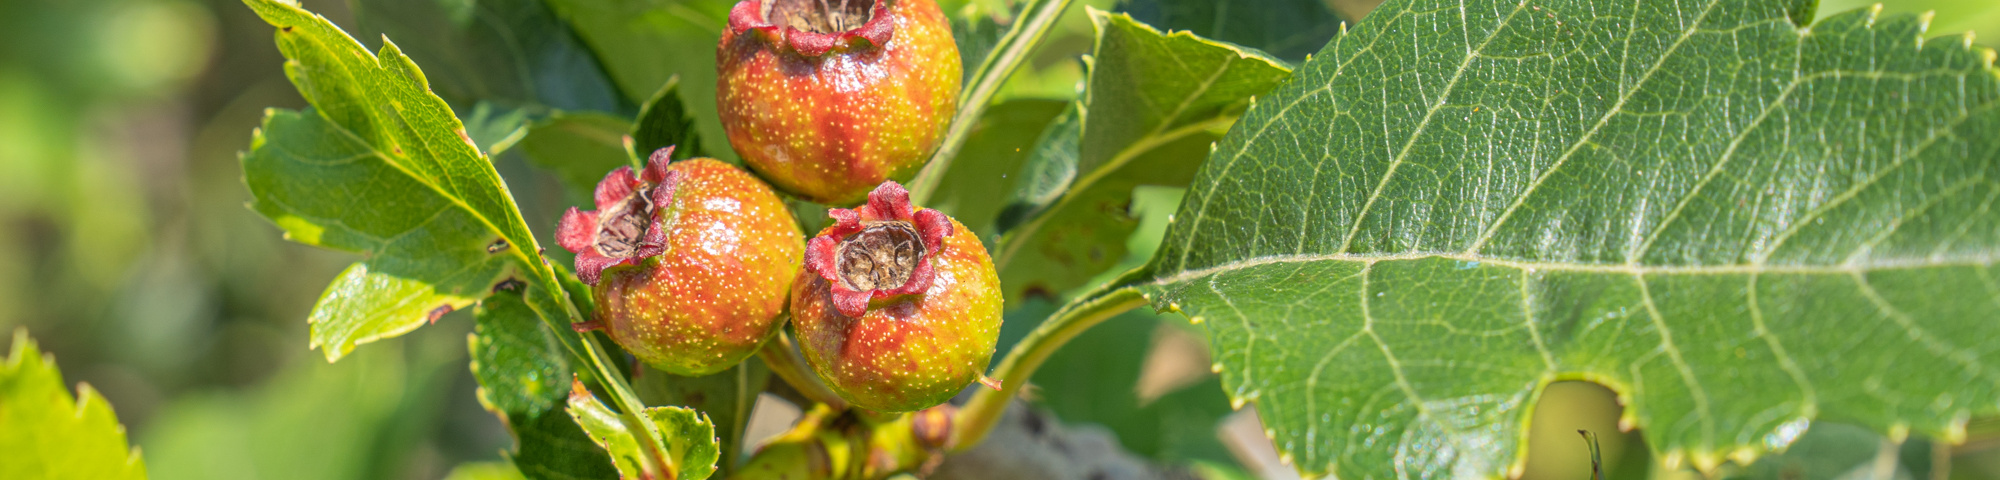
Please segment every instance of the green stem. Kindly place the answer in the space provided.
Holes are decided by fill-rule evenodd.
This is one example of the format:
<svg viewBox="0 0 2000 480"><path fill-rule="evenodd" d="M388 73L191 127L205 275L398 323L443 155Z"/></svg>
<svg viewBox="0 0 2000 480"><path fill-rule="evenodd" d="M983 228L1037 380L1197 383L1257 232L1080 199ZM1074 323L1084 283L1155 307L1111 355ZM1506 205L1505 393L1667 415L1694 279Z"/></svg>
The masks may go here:
<svg viewBox="0 0 2000 480"><path fill-rule="evenodd" d="M953 422L955 426L952 440L948 443L954 450L963 451L982 441L1000 419L1008 403L1029 380L1041 364L1058 349L1084 331L1114 316L1146 304L1146 299L1120 281L1086 295L1087 300L1072 304L1057 312L1015 346L995 370L994 376L1003 382L1000 390L982 389L959 410Z"/></svg>
<svg viewBox="0 0 2000 480"><path fill-rule="evenodd" d="M847 406L843 399L824 384L819 381L815 375L807 369L803 358L795 348L787 335L782 331L764 344L757 353L774 373L808 398L831 407L835 410L845 410Z"/></svg>
<svg viewBox="0 0 2000 480"><path fill-rule="evenodd" d="M985 58L959 98L959 108L942 142L928 164L908 185L912 203L925 204L939 185L945 173L968 137L972 128L1003 84L1024 61L1030 52L1040 43L1056 20L1067 10L1073 0L1035 0L1016 20L1012 28L1001 38L992 52Z"/></svg>

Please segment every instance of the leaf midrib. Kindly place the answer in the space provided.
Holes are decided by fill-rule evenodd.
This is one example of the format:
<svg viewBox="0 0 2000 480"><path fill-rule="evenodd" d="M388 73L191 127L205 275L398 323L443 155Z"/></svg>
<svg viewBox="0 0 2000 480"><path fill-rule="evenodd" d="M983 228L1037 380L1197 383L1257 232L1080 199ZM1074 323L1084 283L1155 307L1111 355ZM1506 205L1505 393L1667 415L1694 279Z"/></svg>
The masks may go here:
<svg viewBox="0 0 2000 480"><path fill-rule="evenodd" d="M525 255L526 247L536 245L531 238L524 242L512 235L509 231L500 229L498 224L482 212L473 208L460 197L446 190L429 178L418 174L394 157L382 151L375 145L359 136L356 132L328 117L315 108L312 112L333 129L357 144L392 168L423 185L447 201L470 214L489 230L509 242L510 254L540 276L552 279L552 275L542 272L538 265ZM338 51L317 36L303 35L295 37L312 43L316 48L334 57L338 57ZM383 69L385 74L396 75L386 71L387 66L382 64L380 56L374 52L370 52L351 37L342 36L353 42L355 47L368 56L376 69ZM393 112L399 117L406 117L400 102L391 102ZM473 160L484 163L490 168L490 160L475 149L476 155ZM432 150L431 142L422 142L425 151ZM287 59L289 63L306 66L295 59ZM348 65L342 63L334 63L345 71ZM359 78L352 72L347 72L349 78ZM505 187L495 186L498 191L506 191Z"/></svg>
<svg viewBox="0 0 2000 480"><path fill-rule="evenodd" d="M1316 262L1344 262L1370 264L1381 262L1439 259L1508 267L1540 272L1547 271L1634 275L1730 275L1734 274L1771 275L1844 275L1882 271L1969 267L1991 267L2000 263L2000 252L1990 252L1984 255L1937 258L1908 258L1885 261L1823 265L1776 264L1747 264L1667 266L1591 263L1571 263L1512 259L1454 252L1424 252L1397 254L1308 254L1263 256L1228 262L1195 270L1184 270L1139 284L1161 286L1184 282L1192 279L1268 265Z"/></svg>

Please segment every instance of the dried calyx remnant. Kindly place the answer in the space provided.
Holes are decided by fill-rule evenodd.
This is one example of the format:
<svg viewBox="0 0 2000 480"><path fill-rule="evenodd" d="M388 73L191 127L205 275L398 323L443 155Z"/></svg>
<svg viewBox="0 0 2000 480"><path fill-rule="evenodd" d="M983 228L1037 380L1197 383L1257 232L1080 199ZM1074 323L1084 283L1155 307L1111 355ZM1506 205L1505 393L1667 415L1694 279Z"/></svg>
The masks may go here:
<svg viewBox="0 0 2000 480"><path fill-rule="evenodd" d="M587 285L596 285L601 273L607 268L635 265L664 252L667 232L659 218L660 209L670 207L681 173L670 171L667 160L672 150L670 146L656 152L646 167L636 173L631 167L622 167L609 173L598 185L594 195L594 212L573 208L565 212L558 226L558 243L565 249L576 253L576 276Z"/></svg>
<svg viewBox="0 0 2000 480"><path fill-rule="evenodd" d="M925 253L917 230L907 221L886 221L869 224L861 231L841 241L838 247L838 275L847 288L858 291L896 288L905 285Z"/></svg>
<svg viewBox="0 0 2000 480"><path fill-rule="evenodd" d="M834 304L842 314L852 317L864 316L872 300L925 293L931 288L937 256L945 238L956 229L951 220L938 211L929 209L917 210L908 202L908 191L891 180L883 183L868 195L867 203L852 209L829 209L829 216L836 221L808 243L805 256L806 270L830 284Z"/></svg>
<svg viewBox="0 0 2000 480"><path fill-rule="evenodd" d="M613 207L599 214L599 225L594 244L599 253L607 257L622 258L635 256L638 251L652 217L654 208L651 197L653 187L648 186L637 189Z"/></svg>
<svg viewBox="0 0 2000 480"><path fill-rule="evenodd" d="M763 0L763 15L771 24L788 26L799 30L821 33L838 33L860 27L871 20L874 0Z"/></svg>

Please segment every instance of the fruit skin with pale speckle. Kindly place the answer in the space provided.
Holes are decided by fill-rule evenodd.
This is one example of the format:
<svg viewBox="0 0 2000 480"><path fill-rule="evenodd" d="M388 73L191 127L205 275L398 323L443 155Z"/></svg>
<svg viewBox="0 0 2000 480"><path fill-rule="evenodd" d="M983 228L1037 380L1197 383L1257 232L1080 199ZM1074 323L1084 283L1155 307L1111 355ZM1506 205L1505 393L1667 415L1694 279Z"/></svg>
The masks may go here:
<svg viewBox="0 0 2000 480"><path fill-rule="evenodd" d="M731 144L750 168L779 188L811 201L834 205L857 204L872 187L886 180L907 181L925 164L937 148L957 108L962 66L948 21L932 0L874 0L865 25L823 33L786 19L814 13L827 4L814 0L743 0L732 11L718 50L718 110ZM767 1L786 8L764 9Z"/></svg>
<svg viewBox="0 0 2000 480"><path fill-rule="evenodd" d="M634 176L627 166L611 173L597 188L598 211L586 212L573 208L563 217L557 238L564 248L577 253L578 278L591 286L597 310L589 326L603 328L615 342L646 363L670 373L693 376L713 373L733 366L752 353L778 330L790 287L801 268L803 237L785 205L772 189L745 171L712 159L700 158L667 164L669 149L662 149L640 175ZM645 210L629 221L646 225L638 237L619 238L599 227L614 214Z"/></svg>
<svg viewBox="0 0 2000 480"><path fill-rule="evenodd" d="M934 210L912 208L903 187L890 181L871 193L867 204L853 209L833 209L830 213L836 221L808 243L805 268L792 288L792 319L808 364L836 393L856 407L885 412L913 411L944 403L970 383L981 379L994 351L1003 313L998 277L980 239L961 224ZM880 288L849 288L857 283L843 278L856 271L843 254L848 239L859 242L864 233L898 222L912 226L923 251L905 283L872 285Z"/></svg>

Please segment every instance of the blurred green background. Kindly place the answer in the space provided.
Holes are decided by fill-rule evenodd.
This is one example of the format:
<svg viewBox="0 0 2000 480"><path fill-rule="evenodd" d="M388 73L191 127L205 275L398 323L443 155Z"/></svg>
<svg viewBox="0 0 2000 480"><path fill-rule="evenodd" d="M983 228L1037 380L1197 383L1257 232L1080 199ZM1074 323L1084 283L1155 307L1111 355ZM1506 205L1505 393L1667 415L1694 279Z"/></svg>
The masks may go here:
<svg viewBox="0 0 2000 480"><path fill-rule="evenodd" d="M399 339L369 345L335 365L306 348L306 314L326 283L355 257L283 242L277 230L243 206L249 200L236 159L267 107L302 108L304 104L284 77L269 27L233 0L0 0L0 243L0 332L24 326L58 359L69 381L90 382L112 402L156 479L293 478L297 479L440 478L461 462L497 460L511 441L502 425L478 405L465 360L470 319L460 312ZM1528 477L1587 478L1589 471L1575 428L1599 431L1618 478L1646 475L1645 456L1634 435L1617 433L1618 408L1604 389L1578 383L1557 385L1537 410ZM1076 58L1090 47L1089 21L1072 13L1003 98L1071 97L1081 70ZM1933 35L1968 30L1992 32L1979 43L2000 41L2000 0L1916 0L1887 5L1889 12L1934 10ZM562 198L558 182L509 153L498 161L535 225L551 225ZM2000 478L2000 457L1974 444L1952 457L1954 478ZM304 5L354 32L357 0L306 0ZM1156 317L1139 315L1107 325L1105 334L1161 336ZM1213 443L1213 439L1126 438L1133 449L1174 453L1178 443ZM470 12L478 0L403 0L437 4L429 11ZM1138 207L1171 210L1177 191L1142 197ZM1354 17L1375 1L1326 0L1335 11ZM1741 474L1763 478L1820 478L1795 468L1765 475L1748 468ZM1829 0L1821 15L1867 5L1850 0ZM452 68L432 63L406 40L405 46L426 70ZM1063 413L1091 409L1052 398L1048 407ZM1213 376L1176 383L1215 389ZM1197 425L1175 431L1197 436L1214 430ZM1059 392L1061 378L1036 378ZM1077 2L1108 9L1112 0ZM1125 359L1137 376L1139 359ZM468 116L472 105L453 105ZM377 38L356 34L374 47ZM964 1L946 1L949 12Z"/></svg>

